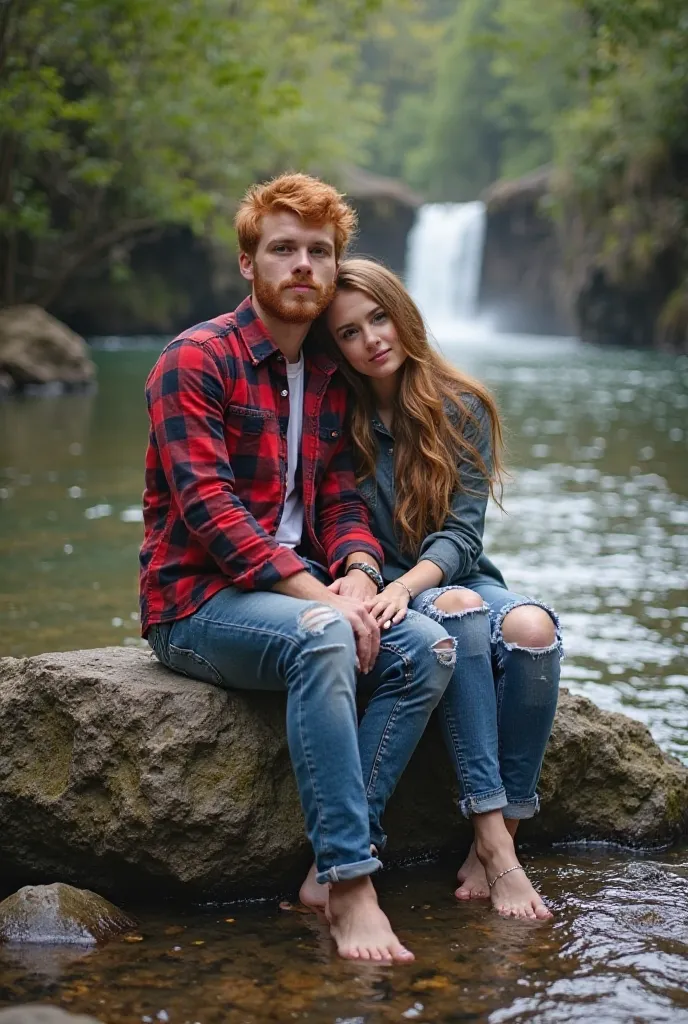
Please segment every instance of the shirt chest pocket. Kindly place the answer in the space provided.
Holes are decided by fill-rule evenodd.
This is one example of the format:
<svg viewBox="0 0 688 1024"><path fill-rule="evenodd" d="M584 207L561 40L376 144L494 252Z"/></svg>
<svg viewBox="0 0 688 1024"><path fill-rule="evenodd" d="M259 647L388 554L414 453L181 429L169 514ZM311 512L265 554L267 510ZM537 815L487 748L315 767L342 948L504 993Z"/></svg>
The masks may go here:
<svg viewBox="0 0 688 1024"><path fill-rule="evenodd" d="M242 465L243 460L261 458L278 460L278 426L276 416L268 411L248 406L231 405L226 408L224 424L225 439L230 462L235 472L239 470L246 474L250 467Z"/></svg>

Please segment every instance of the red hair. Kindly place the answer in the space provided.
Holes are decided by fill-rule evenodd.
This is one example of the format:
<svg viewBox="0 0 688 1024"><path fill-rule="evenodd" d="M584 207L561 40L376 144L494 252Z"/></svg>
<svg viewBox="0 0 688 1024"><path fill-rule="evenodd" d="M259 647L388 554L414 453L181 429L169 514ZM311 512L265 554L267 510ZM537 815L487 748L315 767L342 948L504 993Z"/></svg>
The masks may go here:
<svg viewBox="0 0 688 1024"><path fill-rule="evenodd" d="M262 184L252 185L246 192L235 217L235 225L241 250L251 256L255 255L260 238L262 218L267 214L284 211L295 213L306 222L319 226L332 223L335 230L335 253L338 260L344 251L356 226L357 219L354 210L344 201L344 197L332 186L314 177L300 173L287 173Z"/></svg>

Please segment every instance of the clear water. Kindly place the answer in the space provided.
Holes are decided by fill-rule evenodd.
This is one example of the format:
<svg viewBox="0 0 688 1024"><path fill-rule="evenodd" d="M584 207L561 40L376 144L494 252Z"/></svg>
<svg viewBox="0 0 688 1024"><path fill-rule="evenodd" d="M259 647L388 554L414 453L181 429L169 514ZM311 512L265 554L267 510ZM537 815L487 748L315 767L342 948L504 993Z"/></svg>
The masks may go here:
<svg viewBox="0 0 688 1024"><path fill-rule="evenodd" d="M529 870L556 913L554 924L536 925L503 921L484 904L457 906L452 896L453 863L392 873L381 880L384 906L418 958L413 967L383 968L339 963L321 925L313 918L277 910L276 903L181 909L128 906L125 892L118 902L140 920L140 941L119 941L84 955L55 950L0 950L0 1006L33 998L91 1014L110 1024L150 1021L253 1024L259 1021L361 1024L395 1021L575 1022L688 1022L688 849L650 857L567 849L525 857ZM493 338L475 334L440 341L448 356L487 383L497 395L507 423L511 473L505 496L506 516L491 510L485 547L514 588L538 595L560 611L565 629L564 683L609 708L620 709L648 724L659 744L688 761L688 596L686 589L688 542L688 361L649 353L588 348L566 339ZM160 344L122 345L115 341L96 352L101 387L98 394L0 403L0 653L22 656L44 651L110 644L138 644L137 562L146 424L142 385Z"/></svg>
<svg viewBox="0 0 688 1024"><path fill-rule="evenodd" d="M417 958L413 965L393 967L342 962L333 953L325 925L314 916L280 910L276 901L262 904L138 910L139 932L90 952L71 949L0 948L0 1005L33 1000L53 1003L75 1012L90 1013L107 1024L160 1024L255 1024L296 1021L305 1024L386 1024L390 1022L488 1022L492 1024L568 1024L580 1021L609 1022L688 1022L688 915L688 862L685 851L648 860L561 851L546 857L525 857L525 863L555 912L554 923L541 925L503 920L482 901L458 905L451 892L452 865L420 866L381 877L381 901Z"/></svg>

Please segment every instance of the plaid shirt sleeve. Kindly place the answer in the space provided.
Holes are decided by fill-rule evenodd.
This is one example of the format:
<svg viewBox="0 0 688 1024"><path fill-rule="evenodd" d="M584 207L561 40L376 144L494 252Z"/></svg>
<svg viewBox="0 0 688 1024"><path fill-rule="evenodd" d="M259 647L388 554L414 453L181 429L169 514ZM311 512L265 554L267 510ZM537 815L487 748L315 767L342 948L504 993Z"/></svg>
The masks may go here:
<svg viewBox="0 0 688 1024"><path fill-rule="evenodd" d="M149 377L146 392L153 435L168 484L185 524L234 585L247 590L271 588L275 583L307 568L305 562L290 549L277 543L260 525L234 493L234 478L224 436L224 405L225 383L219 366L207 348L191 339L168 346Z"/></svg>
<svg viewBox="0 0 688 1024"><path fill-rule="evenodd" d="M330 460L328 468L319 488L316 503L316 516L321 542L327 556L330 573L334 579L341 569L346 558L355 552L367 552L381 568L384 558L382 548L370 530L367 508L356 488L351 451L351 442L347 433L344 431Z"/></svg>

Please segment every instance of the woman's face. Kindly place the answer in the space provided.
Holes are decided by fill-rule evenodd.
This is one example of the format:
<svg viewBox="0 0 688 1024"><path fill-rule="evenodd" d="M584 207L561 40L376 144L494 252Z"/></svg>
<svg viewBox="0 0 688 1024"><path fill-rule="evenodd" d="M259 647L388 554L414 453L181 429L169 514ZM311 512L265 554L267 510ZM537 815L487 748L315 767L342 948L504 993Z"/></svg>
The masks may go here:
<svg viewBox="0 0 688 1024"><path fill-rule="evenodd" d="M381 379L396 373L406 359L393 322L379 303L363 292L346 289L337 292L327 312L328 327L341 352L353 369L368 377Z"/></svg>

